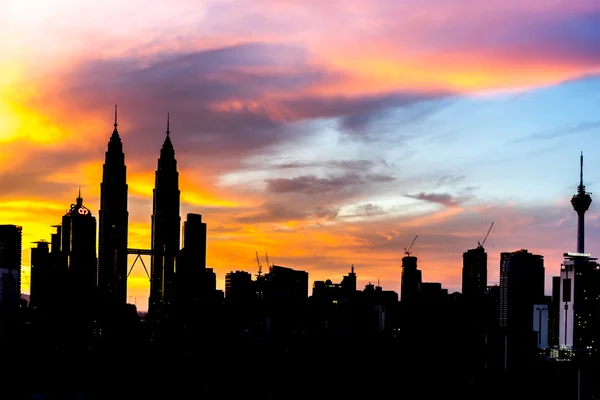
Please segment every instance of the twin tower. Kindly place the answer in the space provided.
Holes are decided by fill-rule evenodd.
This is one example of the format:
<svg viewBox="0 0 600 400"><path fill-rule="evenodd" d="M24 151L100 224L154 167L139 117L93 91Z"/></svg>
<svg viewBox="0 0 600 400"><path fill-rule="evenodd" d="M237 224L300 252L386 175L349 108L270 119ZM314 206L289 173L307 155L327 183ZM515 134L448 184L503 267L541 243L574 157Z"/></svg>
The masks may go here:
<svg viewBox="0 0 600 400"><path fill-rule="evenodd" d="M122 142L117 129L117 109L115 105L115 116L114 129L110 138L105 156L100 194L98 253L98 289L101 302L105 304L122 305L127 304L128 248L128 194L127 173ZM151 232L151 257L149 313L158 312L164 305L173 302L175 273L175 260L180 248L180 201L179 178L177 163L169 129L169 116L167 115L166 137L162 146L155 175L155 184L153 192L153 206Z"/></svg>

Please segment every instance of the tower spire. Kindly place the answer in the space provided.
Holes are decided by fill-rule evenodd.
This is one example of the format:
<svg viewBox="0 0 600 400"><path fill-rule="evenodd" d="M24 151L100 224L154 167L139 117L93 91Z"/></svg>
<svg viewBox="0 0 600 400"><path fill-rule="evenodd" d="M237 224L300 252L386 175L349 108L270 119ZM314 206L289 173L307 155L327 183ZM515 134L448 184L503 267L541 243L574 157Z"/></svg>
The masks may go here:
<svg viewBox="0 0 600 400"><path fill-rule="evenodd" d="M116 132L117 129L117 105L115 105L115 111L114 126Z"/></svg>
<svg viewBox="0 0 600 400"><path fill-rule="evenodd" d="M580 191L584 191L585 189L585 188L583 184L583 153L581 150L580 161L580 182L578 190Z"/></svg>
<svg viewBox="0 0 600 400"><path fill-rule="evenodd" d="M167 117L167 124L166 135L169 136L170 132L169 126L170 124L170 115L168 112Z"/></svg>

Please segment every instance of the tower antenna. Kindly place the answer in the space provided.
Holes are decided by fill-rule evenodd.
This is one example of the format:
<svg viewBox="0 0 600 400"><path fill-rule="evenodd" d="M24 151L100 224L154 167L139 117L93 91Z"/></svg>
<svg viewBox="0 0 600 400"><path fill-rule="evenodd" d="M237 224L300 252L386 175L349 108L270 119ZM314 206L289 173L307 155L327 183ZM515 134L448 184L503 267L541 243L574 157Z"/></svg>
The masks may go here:
<svg viewBox="0 0 600 400"><path fill-rule="evenodd" d="M167 116L167 124L166 135L168 136L170 133L170 113L168 113Z"/></svg>
<svg viewBox="0 0 600 400"><path fill-rule="evenodd" d="M116 129L118 124L117 123L117 105L115 105L115 114L114 127L116 131Z"/></svg>

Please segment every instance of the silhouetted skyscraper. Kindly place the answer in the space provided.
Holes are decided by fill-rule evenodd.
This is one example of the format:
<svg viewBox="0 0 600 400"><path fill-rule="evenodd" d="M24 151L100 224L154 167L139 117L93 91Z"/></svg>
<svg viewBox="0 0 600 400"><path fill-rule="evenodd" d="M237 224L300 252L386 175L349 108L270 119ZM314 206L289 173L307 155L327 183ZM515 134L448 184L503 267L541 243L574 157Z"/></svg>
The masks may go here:
<svg viewBox="0 0 600 400"><path fill-rule="evenodd" d="M578 187L577 192L571 199L571 203L578 216L577 239L577 253L584 253L585 240L584 216L591 204L592 200L590 194L585 191L585 187L583 184L583 156L581 153L580 160L580 183Z"/></svg>
<svg viewBox="0 0 600 400"><path fill-rule="evenodd" d="M75 305L82 308L91 306L96 301L97 277L96 238L96 219L92 215L89 209L83 205L83 200L80 193L75 204L71 205L69 210L62 218L62 226L61 230L62 240L62 250L67 261L70 301Z"/></svg>
<svg viewBox="0 0 600 400"><path fill-rule="evenodd" d="M151 273L149 307L149 314L154 315L172 302L173 297L175 273L175 260L180 249L180 192L178 184L179 175L177 169L177 162L175 158L175 152L170 138L169 121L168 116L166 135L161 151L155 176L155 186L153 192L153 204L151 248L152 252L151 261Z"/></svg>
<svg viewBox="0 0 600 400"><path fill-rule="evenodd" d="M37 308L44 308L51 305L52 294L57 288L53 285L55 280L52 271L52 266L49 243L45 241L39 241L34 248L31 249L31 261L30 284L30 307Z"/></svg>
<svg viewBox="0 0 600 400"><path fill-rule="evenodd" d="M487 254L482 246L478 246L477 248L468 250L463 253L462 284L462 293L467 301L476 301L481 299L487 288Z"/></svg>
<svg viewBox="0 0 600 400"><path fill-rule="evenodd" d="M531 351L535 349L536 337L533 330L533 313L534 305L543 304L545 300L544 288L545 284L545 269L543 256L530 253L525 248L514 252L501 252L500 269L500 327L506 335L505 353L507 362L505 368L523 366Z"/></svg>
<svg viewBox="0 0 600 400"><path fill-rule="evenodd" d="M180 255L177 261L177 287L178 299L184 306L193 304L203 299L211 296L216 288L211 287L208 282L206 271L206 252L207 230L206 223L202 222L202 218L200 214L189 213L186 220L183 224L183 247L180 252Z"/></svg>
<svg viewBox="0 0 600 400"><path fill-rule="evenodd" d="M0 305L11 307L18 307L20 302L21 288L21 271L22 249L22 227L15 225L0 225Z"/></svg>
<svg viewBox="0 0 600 400"><path fill-rule="evenodd" d="M418 295L419 286L422 280L422 273L417 267L417 257L408 255L406 255L402 260L401 287L401 302L405 304L416 304Z"/></svg>
<svg viewBox="0 0 600 400"><path fill-rule="evenodd" d="M238 304L251 304L255 303L256 299L254 284L251 274L245 271L231 271L225 275L225 299L227 303Z"/></svg>
<svg viewBox="0 0 600 400"><path fill-rule="evenodd" d="M127 252L128 240L128 186L126 182L126 168L122 143L117 128L117 109L115 105L115 116L114 129L109 141L105 157L100 193L98 256L98 287L101 301L110 304L126 304L127 298L127 264L128 256Z"/></svg>

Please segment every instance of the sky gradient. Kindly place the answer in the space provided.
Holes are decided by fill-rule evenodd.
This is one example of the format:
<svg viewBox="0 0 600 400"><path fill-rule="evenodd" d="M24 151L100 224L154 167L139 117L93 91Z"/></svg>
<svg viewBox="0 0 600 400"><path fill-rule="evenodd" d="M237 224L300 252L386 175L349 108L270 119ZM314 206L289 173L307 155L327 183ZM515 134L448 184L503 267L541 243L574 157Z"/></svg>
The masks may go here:
<svg viewBox="0 0 600 400"><path fill-rule="evenodd" d="M451 292L461 291L462 253L482 240L493 221L494 226L487 241L489 285L498 283L500 253L524 248L545 257L547 294L552 276L558 275L563 252L576 250L576 216L569 202L579 182L579 152L584 151L584 182L588 191L597 192L600 173L600 3L595 0L498 1L437 0L296 2L284 0L178 0L151 3L135 0L92 2L58 0L45 4L31 0L3 0L0 11L0 224L23 225L23 291L27 294L31 242L47 239L81 189L85 204L97 218L103 159L113 126L114 104L119 106L119 132L123 142L128 172L130 224L129 247L149 248L154 172L170 112L170 130L179 166L182 221L188 212L201 213L208 227L207 265L217 272L218 288L223 289L225 273L233 270L258 271L255 252L272 263L309 271L309 281L331 279L338 283L354 264L360 289L370 282L400 293L401 257L416 235L420 236L412 249L426 282L439 282ZM600 253L600 198L594 200L586 218L586 252ZM129 278L130 302L146 311L149 283L139 262Z"/></svg>

